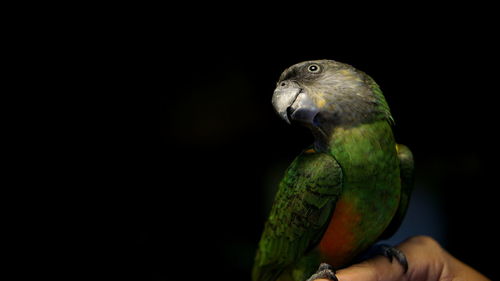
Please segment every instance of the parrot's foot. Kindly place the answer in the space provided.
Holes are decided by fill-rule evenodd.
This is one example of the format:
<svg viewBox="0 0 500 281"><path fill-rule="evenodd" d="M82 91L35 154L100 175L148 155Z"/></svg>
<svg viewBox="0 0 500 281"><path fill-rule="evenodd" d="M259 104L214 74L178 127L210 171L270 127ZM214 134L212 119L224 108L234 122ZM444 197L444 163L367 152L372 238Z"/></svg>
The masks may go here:
<svg viewBox="0 0 500 281"><path fill-rule="evenodd" d="M335 274L335 271L332 266L326 263L321 263L318 269L315 274L314 274L306 281L313 281L317 279L327 279L333 281L338 281L338 280Z"/></svg>
<svg viewBox="0 0 500 281"><path fill-rule="evenodd" d="M394 257L396 259L403 268L405 274L408 270L408 263L406 257L403 252L398 249L391 246L385 245L381 244L383 245L380 245L380 249L381 253L380 254L388 258L391 263L392 263Z"/></svg>
<svg viewBox="0 0 500 281"><path fill-rule="evenodd" d="M358 256L354 261L354 263L359 263L371 258L376 257L374 256L381 255L387 257L392 264L393 258L395 258L402 267L405 274L408 270L408 263L406 257L403 252L398 249L393 247L386 244L376 244L365 252Z"/></svg>

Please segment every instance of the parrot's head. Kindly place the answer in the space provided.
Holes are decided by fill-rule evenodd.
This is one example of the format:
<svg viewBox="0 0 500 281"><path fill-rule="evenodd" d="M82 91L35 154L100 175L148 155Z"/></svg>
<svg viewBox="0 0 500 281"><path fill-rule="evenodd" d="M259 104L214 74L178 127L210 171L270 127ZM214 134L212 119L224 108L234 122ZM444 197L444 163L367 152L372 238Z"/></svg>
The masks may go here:
<svg viewBox="0 0 500 281"><path fill-rule="evenodd" d="M375 82L369 76L349 65L330 60L305 61L294 65L285 70L280 77L273 95L272 102L275 109L282 118L289 123L295 122L320 131L324 134L339 126L353 126L378 120L387 120L391 123L392 119L388 106L382 93Z"/></svg>

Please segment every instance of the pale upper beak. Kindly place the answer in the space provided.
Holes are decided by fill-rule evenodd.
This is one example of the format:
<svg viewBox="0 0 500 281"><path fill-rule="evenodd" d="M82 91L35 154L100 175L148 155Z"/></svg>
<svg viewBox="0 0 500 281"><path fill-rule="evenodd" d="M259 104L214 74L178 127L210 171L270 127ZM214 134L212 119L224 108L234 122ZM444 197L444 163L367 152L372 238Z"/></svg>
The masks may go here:
<svg viewBox="0 0 500 281"><path fill-rule="evenodd" d="M316 105L310 97L308 93L304 91L296 81L288 80L279 82L274 92L272 99L272 103L277 113L289 124L293 121L306 124L303 125L313 125L314 118L319 111Z"/></svg>

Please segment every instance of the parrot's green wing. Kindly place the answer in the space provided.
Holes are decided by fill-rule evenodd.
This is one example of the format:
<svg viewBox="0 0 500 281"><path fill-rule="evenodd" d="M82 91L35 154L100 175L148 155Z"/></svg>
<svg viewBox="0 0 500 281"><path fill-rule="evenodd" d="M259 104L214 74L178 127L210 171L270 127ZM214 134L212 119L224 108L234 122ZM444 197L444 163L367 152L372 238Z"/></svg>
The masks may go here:
<svg viewBox="0 0 500 281"><path fill-rule="evenodd" d="M404 218L407 211L410 199L411 193L413 189L414 181L414 162L412 153L409 148L403 145L399 144L397 146L398 156L400 163L401 192L401 196L399 206L397 211L394 217L389 225L379 239L387 239L391 237L397 231L401 224Z"/></svg>
<svg viewBox="0 0 500 281"><path fill-rule="evenodd" d="M342 171L336 160L328 154L304 152L296 158L286 172L285 177L281 182L268 220L265 226L256 257L252 275L254 281L274 281L287 267L295 262L320 241L335 207L336 202L341 193L342 179Z"/></svg>

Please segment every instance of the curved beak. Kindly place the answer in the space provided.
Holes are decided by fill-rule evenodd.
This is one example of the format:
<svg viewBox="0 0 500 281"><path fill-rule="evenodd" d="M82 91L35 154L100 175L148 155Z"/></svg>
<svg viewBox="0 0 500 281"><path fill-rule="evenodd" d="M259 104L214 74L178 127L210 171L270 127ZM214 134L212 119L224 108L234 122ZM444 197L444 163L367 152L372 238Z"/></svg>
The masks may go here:
<svg viewBox="0 0 500 281"><path fill-rule="evenodd" d="M288 80L280 81L274 92L272 99L272 104L277 112L286 122L290 124L292 120L309 125L313 125L313 121L319 110L313 101L305 91L300 86L297 82Z"/></svg>

